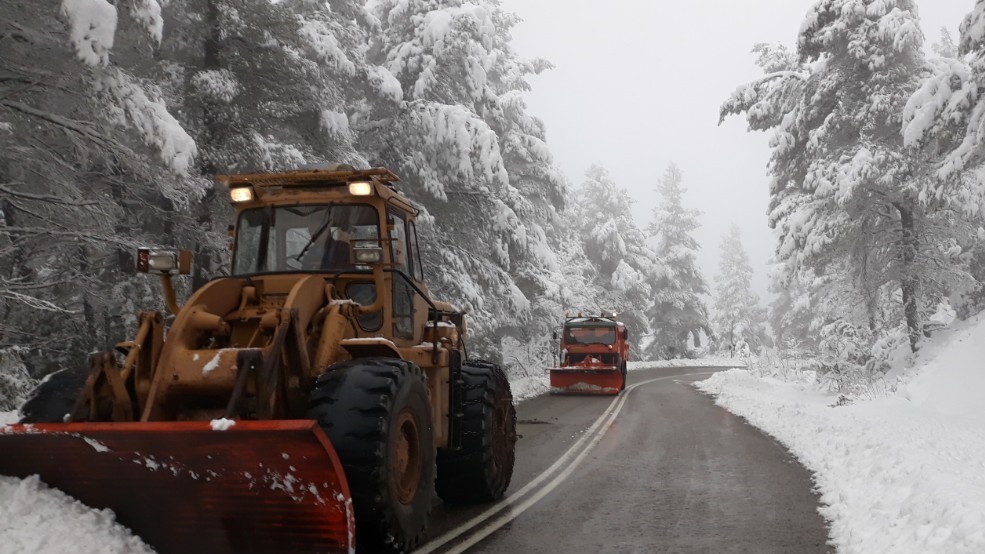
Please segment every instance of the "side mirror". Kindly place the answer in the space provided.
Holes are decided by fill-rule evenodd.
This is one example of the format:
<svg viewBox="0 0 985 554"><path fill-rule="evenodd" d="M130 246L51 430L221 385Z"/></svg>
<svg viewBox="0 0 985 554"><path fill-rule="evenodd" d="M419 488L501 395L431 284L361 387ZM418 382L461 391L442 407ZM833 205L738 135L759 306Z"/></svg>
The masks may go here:
<svg viewBox="0 0 985 554"><path fill-rule="evenodd" d="M623 329L622 332L622 336L623 340L628 341L629 337L628 334L628 329Z"/></svg>
<svg viewBox="0 0 985 554"><path fill-rule="evenodd" d="M186 275L191 273L192 257L190 250L153 250L145 248L138 249L136 268L138 272L165 275L173 275L177 274Z"/></svg>

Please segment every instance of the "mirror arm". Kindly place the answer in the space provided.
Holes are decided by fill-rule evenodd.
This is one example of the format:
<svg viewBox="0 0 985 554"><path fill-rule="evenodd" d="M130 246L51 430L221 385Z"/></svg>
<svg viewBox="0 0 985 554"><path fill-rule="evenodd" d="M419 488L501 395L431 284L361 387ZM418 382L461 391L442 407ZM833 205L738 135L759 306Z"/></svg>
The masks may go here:
<svg viewBox="0 0 985 554"><path fill-rule="evenodd" d="M166 307L173 315L177 315L180 310L180 306L177 304L176 297L170 274L162 274L160 275Z"/></svg>

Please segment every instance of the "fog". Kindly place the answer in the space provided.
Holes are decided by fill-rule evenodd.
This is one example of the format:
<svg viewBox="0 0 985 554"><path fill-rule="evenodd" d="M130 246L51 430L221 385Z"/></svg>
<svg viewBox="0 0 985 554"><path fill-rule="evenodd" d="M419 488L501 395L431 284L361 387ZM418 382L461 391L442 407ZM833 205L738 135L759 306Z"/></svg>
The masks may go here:
<svg viewBox="0 0 985 554"><path fill-rule="evenodd" d="M757 42L780 42L795 47L801 20L816 0L759 0L698 2L570 0L503 0L503 5L524 19L514 31L514 45L523 56L549 59L556 67L530 80L534 89L526 95L531 113L545 120L550 148L573 186L581 182L586 169L595 162L605 166L619 185L629 190L635 201L634 214L642 227L650 221L656 181L671 161L683 170L687 203L703 211L697 238L703 247L698 260L710 284L717 271L719 242L732 220L742 228L744 244L755 269L754 289L765 301L767 297L767 273L774 242L766 217L769 178L765 170L769 155L767 134L748 132L742 118L732 118L719 127L719 106L737 86L762 75L750 50ZM917 0L928 47L939 39L941 27L947 27L957 41L959 23L974 5L974 0Z"/></svg>

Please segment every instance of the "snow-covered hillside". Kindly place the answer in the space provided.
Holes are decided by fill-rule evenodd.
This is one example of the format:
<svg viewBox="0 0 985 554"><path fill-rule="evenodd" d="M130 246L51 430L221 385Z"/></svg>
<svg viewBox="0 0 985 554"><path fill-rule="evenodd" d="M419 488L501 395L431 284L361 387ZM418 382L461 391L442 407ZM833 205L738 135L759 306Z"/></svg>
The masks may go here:
<svg viewBox="0 0 985 554"><path fill-rule="evenodd" d="M823 507L819 510L831 523L831 540L840 552L985 553L985 404L981 400L985 377L981 362L985 357L985 317L980 316L941 333L925 345L913 368L892 372L901 376L895 394L836 407L837 396L817 390L812 383L789 383L734 370L716 375L696 386L716 396L717 402L770 434L787 446L814 474Z"/></svg>

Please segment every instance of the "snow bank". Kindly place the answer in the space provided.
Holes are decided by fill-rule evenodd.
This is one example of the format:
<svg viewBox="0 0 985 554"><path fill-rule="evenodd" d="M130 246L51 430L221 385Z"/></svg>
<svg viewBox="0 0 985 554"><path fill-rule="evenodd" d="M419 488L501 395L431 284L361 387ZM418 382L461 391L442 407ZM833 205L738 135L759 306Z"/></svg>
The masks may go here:
<svg viewBox="0 0 985 554"><path fill-rule="evenodd" d="M550 389L549 376L546 372L542 375L530 376L509 381L515 404L529 399L547 393Z"/></svg>
<svg viewBox="0 0 985 554"><path fill-rule="evenodd" d="M19 416L17 411L0 411L0 425L11 424L15 423L19 420Z"/></svg>
<svg viewBox="0 0 985 554"><path fill-rule="evenodd" d="M982 366L985 354L985 315L980 315L938 333L933 340L922 345L916 368L912 375L904 377L906 383L901 389L901 395L911 401L914 405L946 415L973 418L985 426L985 402L981 401L985 389L985 370Z"/></svg>
<svg viewBox="0 0 985 554"><path fill-rule="evenodd" d="M980 399L985 380L980 361L985 353L985 323L979 318L938 336L925 347L914 369L904 376L898 393L868 401L836 407L836 395L819 392L813 385L789 383L736 370L725 371L695 385L716 397L716 403L739 415L785 444L814 475L823 506L819 510L831 523L831 539L839 552L950 553L985 553L985 410Z"/></svg>
<svg viewBox="0 0 985 554"><path fill-rule="evenodd" d="M697 368L707 367L722 368L743 368L747 365L744 359L738 358L729 358L707 357L696 359L678 359L651 361L628 362L627 369L631 371L636 370L664 368L692 367Z"/></svg>
<svg viewBox="0 0 985 554"><path fill-rule="evenodd" d="M11 554L27 552L44 553L68 552L101 554L112 553L128 554L153 553L152 549L116 522L112 511L91 509L61 492L47 487L36 476L20 479L0 476L0 554Z"/></svg>

